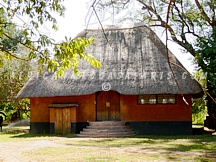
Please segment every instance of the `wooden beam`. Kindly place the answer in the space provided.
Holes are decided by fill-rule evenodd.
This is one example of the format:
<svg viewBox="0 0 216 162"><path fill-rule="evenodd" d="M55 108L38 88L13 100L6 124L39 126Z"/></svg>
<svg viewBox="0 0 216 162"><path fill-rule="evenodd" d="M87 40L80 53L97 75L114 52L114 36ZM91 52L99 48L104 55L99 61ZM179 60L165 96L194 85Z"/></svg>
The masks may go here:
<svg viewBox="0 0 216 162"><path fill-rule="evenodd" d="M48 105L48 108L66 108L73 107L77 107L80 105L76 103L71 103L73 104L52 104Z"/></svg>

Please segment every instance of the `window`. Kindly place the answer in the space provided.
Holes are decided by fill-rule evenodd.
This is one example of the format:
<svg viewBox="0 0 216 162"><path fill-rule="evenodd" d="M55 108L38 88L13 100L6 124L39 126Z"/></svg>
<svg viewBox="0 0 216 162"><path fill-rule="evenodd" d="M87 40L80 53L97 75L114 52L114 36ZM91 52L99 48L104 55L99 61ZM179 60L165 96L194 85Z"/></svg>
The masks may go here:
<svg viewBox="0 0 216 162"><path fill-rule="evenodd" d="M176 99L175 95L169 95L165 94L163 95L157 95L157 103L160 104L175 104L176 103Z"/></svg>
<svg viewBox="0 0 216 162"><path fill-rule="evenodd" d="M150 94L152 95L146 94L148 95L138 95L138 104L175 104L176 102L176 95L170 94L162 94L158 95Z"/></svg>
<svg viewBox="0 0 216 162"><path fill-rule="evenodd" d="M156 95L138 95L138 104L156 104Z"/></svg>

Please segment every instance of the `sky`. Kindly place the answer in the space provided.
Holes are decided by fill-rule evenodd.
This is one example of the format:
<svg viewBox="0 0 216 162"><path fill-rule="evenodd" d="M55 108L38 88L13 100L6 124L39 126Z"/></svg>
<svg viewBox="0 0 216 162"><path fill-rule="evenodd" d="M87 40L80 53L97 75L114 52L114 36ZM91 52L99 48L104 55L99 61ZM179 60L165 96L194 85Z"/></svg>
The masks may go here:
<svg viewBox="0 0 216 162"><path fill-rule="evenodd" d="M89 10L89 6L86 6L86 0L76 0L78 1L70 0L64 0L64 4L66 8L65 16L63 17L57 17L58 26L59 30L57 32L55 31L50 30L50 27L46 24L42 27L44 32L49 35L53 38L58 42L59 41L64 40L65 36L70 37L74 37L80 33L83 30L90 27L95 26L100 27L98 22L94 21L93 25L87 25L86 21L88 22L90 16ZM177 58L190 73L195 72L194 67L195 67L192 62L193 58L189 53L182 53L180 49L180 46L170 41L168 43L168 47L170 50ZM162 33L164 34L158 34L159 38L165 43L165 32ZM106 24L108 23L104 21L103 25L113 25L111 24ZM107 22L109 23L112 21Z"/></svg>

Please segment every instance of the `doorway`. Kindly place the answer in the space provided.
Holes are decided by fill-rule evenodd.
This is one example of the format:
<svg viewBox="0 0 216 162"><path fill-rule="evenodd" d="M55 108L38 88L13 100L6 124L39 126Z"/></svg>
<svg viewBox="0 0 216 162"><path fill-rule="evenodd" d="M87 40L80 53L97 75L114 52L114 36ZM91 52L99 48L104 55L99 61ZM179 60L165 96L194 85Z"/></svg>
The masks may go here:
<svg viewBox="0 0 216 162"><path fill-rule="evenodd" d="M71 132L71 127L70 112L70 108L58 108L54 109L55 113L54 112L55 116L55 134L62 134L60 135L70 134Z"/></svg>
<svg viewBox="0 0 216 162"><path fill-rule="evenodd" d="M97 112L97 120L100 121L119 121L120 119L120 94L118 92L114 91L100 91L102 92L98 92L96 96L96 100L97 106L96 104Z"/></svg>

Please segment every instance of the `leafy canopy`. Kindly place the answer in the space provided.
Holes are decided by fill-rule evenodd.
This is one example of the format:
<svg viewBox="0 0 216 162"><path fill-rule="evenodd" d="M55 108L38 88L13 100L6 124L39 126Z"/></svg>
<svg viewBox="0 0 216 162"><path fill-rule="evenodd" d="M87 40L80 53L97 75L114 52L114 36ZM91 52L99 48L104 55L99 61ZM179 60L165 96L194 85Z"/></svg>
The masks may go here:
<svg viewBox="0 0 216 162"><path fill-rule="evenodd" d="M193 103L192 104L192 118L193 124L204 124L204 120L206 117L207 112L206 99L207 95L208 94L204 93L204 96L201 98L194 99ZM204 87L204 90L207 86L207 73L206 73L201 69L199 70L195 73L195 74L194 78L199 82L203 89Z"/></svg>
<svg viewBox="0 0 216 162"><path fill-rule="evenodd" d="M23 60L35 60L39 66L38 67L41 73L47 66L49 71L53 71L55 70L58 77L64 75L64 71L70 68L73 68L75 74L79 74L77 68L79 59L84 59L89 63L96 68L100 67L102 64L91 55L85 53L85 49L93 42L93 38L88 39L86 38L78 38L74 39L70 38L66 38L64 41L57 43L47 35L40 32L39 29L44 23L52 23L52 30L58 30L57 21L53 15L57 14L63 17L65 9L61 0L49 0L45 1L41 0L5 0L2 2L0 2L0 11L4 16L0 17L0 37L14 42L10 44L10 49L7 44L1 40L0 43L5 45L1 45L0 50L0 62L2 66L4 57L12 59L13 58L22 59L21 57L20 50L18 54L15 49L18 45L28 49L29 53L27 58ZM19 26L11 21L13 19L17 18L21 19L24 17L28 17L29 24L24 21L22 26ZM8 24L13 24L18 32L18 35L12 32L7 28Z"/></svg>
<svg viewBox="0 0 216 162"><path fill-rule="evenodd" d="M195 42L198 38L203 37L207 37L216 25L216 0L172 0L169 17L168 31L170 35L170 39L178 44L183 47L186 51L191 53L194 57L196 54L196 47ZM122 23L127 22L142 22L148 26L155 29L157 28L162 29L161 32L166 29L166 23L167 11L170 0L123 0L113 1L107 0L101 1L97 0L93 5L98 15L104 15L100 12L106 13L110 13L114 15L112 16L119 19L117 21ZM103 20L102 16L100 19Z"/></svg>
<svg viewBox="0 0 216 162"><path fill-rule="evenodd" d="M111 13L112 17L116 17L119 18L119 22L124 22L128 21L137 22L142 22L151 28L156 29L163 29L159 31L162 33L167 27L169 35L169 39L175 42L183 48L185 52L188 52L194 56L197 63L204 73L207 73L207 86L203 88L208 91L207 102L208 107L208 111L216 115L216 78L216 36L216 0L157 0L121 0L115 1L103 0L105 1L95 0L92 6L98 15L104 15L99 13ZM170 4L169 21L167 25L167 21L168 7Z"/></svg>
<svg viewBox="0 0 216 162"><path fill-rule="evenodd" d="M195 58L198 64L204 72L208 74L207 76L208 78L208 89L215 98L216 98L216 26L213 31L214 32L208 33L210 34L209 37L204 38L204 37L199 38L197 42L197 54Z"/></svg>
<svg viewBox="0 0 216 162"><path fill-rule="evenodd" d="M34 66L33 66L32 62L28 61L24 61L17 59L9 60L5 58L3 59L4 63L0 71L0 111L4 111L7 115L7 120L10 120L12 114L16 114L20 117L17 117L21 119L28 116L28 118L30 113L29 104L29 99L21 99L16 97L18 93L27 81L32 74ZM26 58L23 55L22 58Z"/></svg>

